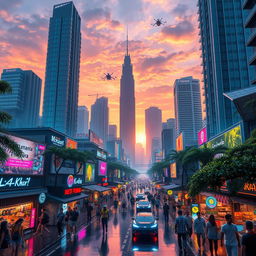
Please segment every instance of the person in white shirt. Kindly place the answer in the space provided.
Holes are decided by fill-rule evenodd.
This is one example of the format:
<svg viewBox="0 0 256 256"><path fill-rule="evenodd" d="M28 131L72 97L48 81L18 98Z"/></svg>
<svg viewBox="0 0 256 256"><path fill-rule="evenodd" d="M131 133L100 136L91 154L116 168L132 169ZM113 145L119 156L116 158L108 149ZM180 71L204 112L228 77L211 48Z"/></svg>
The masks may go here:
<svg viewBox="0 0 256 256"><path fill-rule="evenodd" d="M198 218L194 220L194 233L195 233L197 237L198 249L200 254L201 250L201 239L202 241L202 245L204 250L205 240L205 233L206 225L205 220L201 217L201 213L199 211L197 214Z"/></svg>
<svg viewBox="0 0 256 256"><path fill-rule="evenodd" d="M225 243L226 251L228 256L238 256L238 246L240 249L240 241L237 227L232 222L232 216L229 214L228 213L225 217L227 223L222 226L221 229L221 246L223 246L223 241L225 236Z"/></svg>

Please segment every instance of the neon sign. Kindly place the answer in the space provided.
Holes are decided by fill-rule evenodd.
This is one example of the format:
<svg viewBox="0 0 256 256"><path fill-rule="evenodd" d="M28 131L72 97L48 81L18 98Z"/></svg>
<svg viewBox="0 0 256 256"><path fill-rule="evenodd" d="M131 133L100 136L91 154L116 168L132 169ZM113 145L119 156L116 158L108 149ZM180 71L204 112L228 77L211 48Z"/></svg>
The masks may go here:
<svg viewBox="0 0 256 256"><path fill-rule="evenodd" d="M28 187L30 183L31 179L31 177L25 177L27 178L19 177L13 178L15 177L10 178L6 178L2 177L1 179L0 177L0 187Z"/></svg>
<svg viewBox="0 0 256 256"><path fill-rule="evenodd" d="M206 203L207 207L211 208L212 209L216 207L217 205L217 201L215 197L210 197L212 196L208 197L207 196Z"/></svg>
<svg viewBox="0 0 256 256"><path fill-rule="evenodd" d="M68 187L72 187L74 183L74 179L73 175L69 175L67 179L67 183Z"/></svg>
<svg viewBox="0 0 256 256"><path fill-rule="evenodd" d="M36 208L32 208L31 215L30 224L30 228L34 228L35 224L35 218L36 212Z"/></svg>
<svg viewBox="0 0 256 256"><path fill-rule="evenodd" d="M53 135L51 137L51 142L56 145L59 146L64 146L65 141L64 140L60 140L62 139Z"/></svg>
<svg viewBox="0 0 256 256"><path fill-rule="evenodd" d="M64 191L64 195L69 195L81 193L82 189L80 188L73 188L69 189L65 189Z"/></svg>

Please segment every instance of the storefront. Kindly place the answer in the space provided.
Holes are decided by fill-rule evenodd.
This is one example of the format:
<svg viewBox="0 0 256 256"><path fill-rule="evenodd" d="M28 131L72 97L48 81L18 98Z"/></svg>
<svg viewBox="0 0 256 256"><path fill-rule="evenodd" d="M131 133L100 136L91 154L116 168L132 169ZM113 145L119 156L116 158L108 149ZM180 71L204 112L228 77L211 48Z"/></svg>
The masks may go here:
<svg viewBox="0 0 256 256"><path fill-rule="evenodd" d="M89 194L89 198L88 198L90 202L97 203L102 199L107 197L108 196L112 193L111 188L107 187L100 186L96 185L87 185L89 186L84 186L82 187L84 191L84 192Z"/></svg>
<svg viewBox="0 0 256 256"><path fill-rule="evenodd" d="M40 213L40 206L43 202L42 199L47 191L44 187L43 171L44 165L44 159L45 145L41 144L19 137L14 136L9 134L5 134L19 145L20 149L22 149L24 157L21 159L10 154L6 162L0 164L0 219L7 220L9 224L12 224L20 218L24 219L23 227L26 233L35 229L38 222L38 217Z"/></svg>

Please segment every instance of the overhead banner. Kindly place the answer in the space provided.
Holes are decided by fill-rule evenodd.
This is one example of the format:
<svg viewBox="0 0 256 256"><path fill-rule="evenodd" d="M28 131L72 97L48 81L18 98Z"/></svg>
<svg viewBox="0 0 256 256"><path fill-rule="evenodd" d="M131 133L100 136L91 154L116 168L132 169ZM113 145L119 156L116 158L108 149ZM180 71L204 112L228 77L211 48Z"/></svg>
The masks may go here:
<svg viewBox="0 0 256 256"><path fill-rule="evenodd" d="M10 152L7 151L8 157L7 161L3 163L0 163L0 174L17 175L43 175L44 155L45 150L46 146L29 140L14 136L2 133L0 133L2 136L6 136L17 143L19 147L23 153L23 158L19 158L15 156Z"/></svg>

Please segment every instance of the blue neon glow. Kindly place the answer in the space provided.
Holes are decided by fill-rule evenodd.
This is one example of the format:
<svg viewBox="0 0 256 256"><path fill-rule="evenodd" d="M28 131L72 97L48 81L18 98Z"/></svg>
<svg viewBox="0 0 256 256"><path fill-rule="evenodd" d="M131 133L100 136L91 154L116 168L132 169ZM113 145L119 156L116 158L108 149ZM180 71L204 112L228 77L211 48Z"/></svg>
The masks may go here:
<svg viewBox="0 0 256 256"><path fill-rule="evenodd" d="M156 228L157 226L157 224L153 224L152 226L151 224L151 228Z"/></svg>
<svg viewBox="0 0 256 256"><path fill-rule="evenodd" d="M138 251L140 249L136 247L131 250L135 251Z"/></svg>
<svg viewBox="0 0 256 256"><path fill-rule="evenodd" d="M217 201L215 197L209 196L211 197L207 197L206 202L207 207L211 208L212 209L216 207L217 205Z"/></svg>
<svg viewBox="0 0 256 256"><path fill-rule="evenodd" d="M133 223L133 227L135 228L139 228L139 226L137 224Z"/></svg>
<svg viewBox="0 0 256 256"><path fill-rule="evenodd" d="M158 251L158 249L157 248L153 248L150 250L154 251Z"/></svg>

